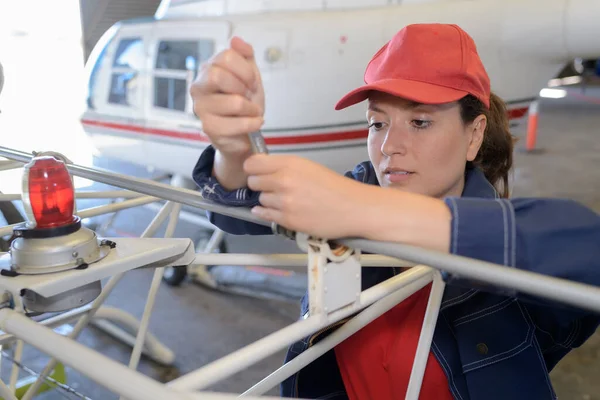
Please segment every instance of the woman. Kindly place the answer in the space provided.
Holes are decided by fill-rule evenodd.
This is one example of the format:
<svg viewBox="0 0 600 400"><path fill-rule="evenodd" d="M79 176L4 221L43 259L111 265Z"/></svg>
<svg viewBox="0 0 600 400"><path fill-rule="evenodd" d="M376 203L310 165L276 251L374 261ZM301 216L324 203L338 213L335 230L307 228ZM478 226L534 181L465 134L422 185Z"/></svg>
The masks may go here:
<svg viewBox="0 0 600 400"><path fill-rule="evenodd" d="M343 177L313 162L290 155L251 155L247 134L260 128L263 122L264 94L251 46L234 37L231 48L215 56L205 67L191 90L195 111L213 144L202 154L193 175L206 197L224 204L252 207L255 214L288 228L326 238L351 237L406 243L600 286L600 216L574 202L555 199L509 199L508 174L512 164L512 141L503 102L490 91L490 82L471 37L455 25L421 24L407 26L374 55L365 72L365 85L346 95L336 106L338 110L368 100L369 158ZM449 276L421 392L421 399L555 399L548 373L573 347L580 346L597 328L600 316L517 293L473 286ZM282 396L329 399L404 399L429 288L425 288L281 384ZM270 234L268 228L212 213L210 220L225 231L236 234ZM393 268L363 269L363 290L396 274ZM335 328L293 344L288 353L289 361ZM303 299L302 314L309 308Z"/></svg>

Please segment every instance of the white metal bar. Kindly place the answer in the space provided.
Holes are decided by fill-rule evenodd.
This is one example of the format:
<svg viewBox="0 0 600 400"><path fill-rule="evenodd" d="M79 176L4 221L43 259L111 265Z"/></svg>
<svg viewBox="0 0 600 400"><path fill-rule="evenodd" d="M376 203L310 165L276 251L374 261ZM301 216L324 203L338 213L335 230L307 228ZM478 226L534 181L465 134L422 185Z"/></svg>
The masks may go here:
<svg viewBox="0 0 600 400"><path fill-rule="evenodd" d="M472 280L484 282L491 285L515 290L524 293L568 304L584 309L600 312L600 287L575 282L542 274L504 266L456 255L448 254L415 246L396 243L377 242L359 239L344 239L336 241L347 246L378 254L405 259L413 262L430 266Z"/></svg>
<svg viewBox="0 0 600 400"><path fill-rule="evenodd" d="M43 352L48 354L80 372L96 382L104 386L110 390L134 400L192 399L192 397L183 393L178 393L170 388L113 360L71 339L56 333L50 329L42 326L15 311L6 308L0 310L0 327L5 331L13 334ZM211 395L206 395L208 400Z"/></svg>
<svg viewBox="0 0 600 400"><path fill-rule="evenodd" d="M90 324L130 346L133 348L135 344L137 332L140 324L136 318L122 310L111 307L102 306L98 311L95 317ZM164 345L149 331L146 336L142 354L159 363L165 365L172 365L175 359L174 353ZM118 324L114 323L118 320Z"/></svg>
<svg viewBox="0 0 600 400"><path fill-rule="evenodd" d="M15 392L20 370L16 363L14 363L11 369L11 373L9 383L9 389L13 392ZM22 340L17 340L13 358L17 363L20 363L22 359L24 344Z"/></svg>
<svg viewBox="0 0 600 400"><path fill-rule="evenodd" d="M131 199L119 203L115 203L89 208L78 212L77 215L82 219L89 218L135 207L160 200L158 198L147 196ZM22 224L13 224L0 228L0 237L12 234L14 228Z"/></svg>
<svg viewBox="0 0 600 400"><path fill-rule="evenodd" d="M432 281L432 274L420 278L409 284L400 288L376 302L362 311L350 320L323 339L281 367L273 373L242 394L242 396L252 395L259 396L267 392L315 360L377 318L411 295L425 286Z"/></svg>
<svg viewBox="0 0 600 400"><path fill-rule="evenodd" d="M316 315L292 324L214 362L189 373L172 381L168 385L184 390L196 390L204 388L236 373L284 348L292 343L305 337L316 331L348 316L384 297L388 294L431 273L429 267L417 266L366 290L361 293L359 306L355 305L338 310L328 315Z"/></svg>
<svg viewBox="0 0 600 400"><path fill-rule="evenodd" d="M73 175L103 183L109 185L126 189L172 201L233 217L238 218L264 226L271 226L271 223L260 218L251 213L250 209L245 208L221 205L203 198L200 192L190 189L176 188L171 185L153 181L148 179L143 179L91 168L74 164L67 164L67 168ZM32 159L32 155L21 151L6 148L0 146L0 155L6 158L24 162L28 162Z"/></svg>
<svg viewBox="0 0 600 400"><path fill-rule="evenodd" d="M1 396L3 400L18 400L16 396L14 394L14 390L11 390L0 378L0 398Z"/></svg>
<svg viewBox="0 0 600 400"><path fill-rule="evenodd" d="M238 253L234 254L224 253L204 253L198 252L194 261L191 265L222 265L243 266L252 265L268 267L299 267L306 266L308 261L307 254L244 254ZM364 254L359 257L362 267L413 267L415 263L391 257L376 255L366 255Z"/></svg>
<svg viewBox="0 0 600 400"><path fill-rule="evenodd" d="M161 283L164 272L164 268L156 268L154 273L140 325L130 360L129 368L136 370L138 365L142 351L150 319L155 302L156 296ZM172 237L176 227L177 219L178 214L181 208L181 204L175 204L169 201L165 204L164 208L169 210L170 218L164 237L168 238Z"/></svg>
<svg viewBox="0 0 600 400"><path fill-rule="evenodd" d="M209 230L215 230L216 228L204 215L199 214L184 210L180 211L180 219L186 222L190 223L199 227L205 228ZM148 210L156 211L160 208L160 204L152 203L145 206Z"/></svg>
<svg viewBox="0 0 600 400"><path fill-rule="evenodd" d="M224 240L225 232L219 229L215 229L212 234L209 240L204 249L202 249L202 252L209 254L219 247L220 243ZM211 265L209 264L204 264L207 265Z"/></svg>
<svg viewBox="0 0 600 400"><path fill-rule="evenodd" d="M52 317L38 322L42 325L47 327L54 328L70 322L79 317L83 314L87 313L91 308L91 303L76 309L70 310ZM0 347L17 339L13 336L15 335L8 334L2 334L0 337Z"/></svg>
<svg viewBox="0 0 600 400"><path fill-rule="evenodd" d="M104 302L108 296L125 274L121 273L112 277L105 286L100 294L94 301L89 312L78 321L73 330L69 333L69 338L76 339L81 332L93 317L98 309ZM38 378L25 394L22 400L31 400L34 394L36 393L43 382L43 378L47 376L52 370L56 364L56 360L52 358ZM155 216L141 236L144 238L153 236L164 221L168 215L169 208L165 207ZM135 199L127 201L135 201L141 199Z"/></svg>
<svg viewBox="0 0 600 400"><path fill-rule="evenodd" d="M304 320L300 320L277 331L243 348L207 365L174 380L168 383L167 385L176 389L183 390L196 390L204 388L213 384L236 373L284 348L290 344L307 336L314 332L324 325L326 320L324 317L314 317Z"/></svg>
<svg viewBox="0 0 600 400"><path fill-rule="evenodd" d="M513 289L536 296L542 297L596 312L600 312L600 288L593 286L522 270L504 267L500 265L434 251L403 244L378 242L352 238L343 238L336 241L347 246L378 254L383 254L409 260L418 264L430 265L435 268L493 285ZM189 189L182 189L145 179L136 178L68 163L67 168L73 175L172 201L265 226L272 226L270 223L254 215L248 208L224 206L203 198L199 192ZM22 162L29 162L32 158L31 154L0 146L0 156ZM0 236L9 235L11 231Z"/></svg>
<svg viewBox="0 0 600 400"><path fill-rule="evenodd" d="M103 303L119 281L125 275L122 273L112 277L105 286L99 296L99 297L94 300L88 313L83 316L76 324L68 336L69 339L76 339L81 332L93 317L96 311ZM53 370L57 363L56 359L52 358L48 363L38 378L27 391L21 400L31 400L44 381L43 379Z"/></svg>
<svg viewBox="0 0 600 400"><path fill-rule="evenodd" d="M117 199L122 198L126 199L139 198L145 195L139 193L126 190L116 190L114 191L98 191L96 192L92 191L76 192L75 195L76 199ZM7 201L20 201L22 198L21 194L0 194L0 202Z"/></svg>
<svg viewBox="0 0 600 400"><path fill-rule="evenodd" d="M406 400L418 400L419 395L428 359L430 353L431 345L442 300L445 287L445 284L439 271L435 271L425 314L412 368L411 374L406 393Z"/></svg>
<svg viewBox="0 0 600 400"><path fill-rule="evenodd" d="M1 160L0 163L0 171L3 171L15 169L23 167L23 163L18 161L6 160Z"/></svg>
<svg viewBox="0 0 600 400"><path fill-rule="evenodd" d="M16 347L14 351L13 358L16 362L12 364L10 380L9 381L9 389L14 393L16 390L16 386L20 370L16 363L21 363L22 359L24 344L22 339L17 339ZM18 312L25 313L23 301L21 297L16 297L12 298L15 303L15 308Z"/></svg>

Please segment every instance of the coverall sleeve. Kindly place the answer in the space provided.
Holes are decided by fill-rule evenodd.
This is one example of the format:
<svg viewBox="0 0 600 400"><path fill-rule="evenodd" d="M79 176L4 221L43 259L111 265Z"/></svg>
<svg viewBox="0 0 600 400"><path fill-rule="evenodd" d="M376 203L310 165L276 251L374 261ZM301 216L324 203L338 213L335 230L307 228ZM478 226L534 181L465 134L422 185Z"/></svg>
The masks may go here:
<svg viewBox="0 0 600 400"><path fill-rule="evenodd" d="M210 144L202 153L198 161L193 170L192 176L203 196L206 199L222 205L250 208L259 204L259 198L260 192L253 191L248 188L240 188L236 190L229 191L222 187L212 173L214 161L215 149ZM225 232L237 235L265 235L272 234L270 227L249 222L212 212L207 211L207 216L210 222ZM351 171L345 173L346 177L364 182L372 178L370 169L367 167L368 161L358 165Z"/></svg>
<svg viewBox="0 0 600 400"><path fill-rule="evenodd" d="M600 286L600 215L579 203L564 199L528 198L506 199L448 198L444 199L452 214L450 251L454 254L591 285ZM580 345L596 330L600 322L599 314L521 293L503 292L521 300L539 332L543 332L542 350L550 351L552 346L559 353ZM446 275L448 283L460 283L460 278L455 279L450 275Z"/></svg>

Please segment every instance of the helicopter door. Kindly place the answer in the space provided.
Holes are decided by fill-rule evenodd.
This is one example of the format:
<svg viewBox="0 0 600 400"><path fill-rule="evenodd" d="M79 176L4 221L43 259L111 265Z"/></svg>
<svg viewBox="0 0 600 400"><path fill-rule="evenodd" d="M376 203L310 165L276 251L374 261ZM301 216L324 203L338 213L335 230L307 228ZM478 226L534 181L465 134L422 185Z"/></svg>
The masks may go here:
<svg viewBox="0 0 600 400"><path fill-rule="evenodd" d="M133 127L144 126L144 107L143 100L145 96L144 85L146 69L146 53L151 31L151 25L145 24L143 25L126 25L120 28L117 34L108 47L104 59L105 63L103 67L106 71L99 76L98 87L106 88L98 99L101 104L102 113L113 122Z"/></svg>
<svg viewBox="0 0 600 400"><path fill-rule="evenodd" d="M156 136L161 136L162 141L173 139L179 142L183 140L194 141L194 135L199 136L201 125L193 113L193 106L189 90L190 86L195 79L201 64L209 59L219 49L227 46L230 29L229 22L193 21L159 21L153 31L149 56L151 64L147 84L149 91L145 99L145 103L148 128L155 131Z"/></svg>

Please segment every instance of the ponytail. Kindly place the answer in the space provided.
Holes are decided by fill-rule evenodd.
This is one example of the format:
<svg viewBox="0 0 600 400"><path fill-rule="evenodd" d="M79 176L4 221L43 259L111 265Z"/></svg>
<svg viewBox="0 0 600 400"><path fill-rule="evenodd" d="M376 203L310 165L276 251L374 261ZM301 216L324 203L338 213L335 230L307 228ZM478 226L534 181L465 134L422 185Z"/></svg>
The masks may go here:
<svg viewBox="0 0 600 400"><path fill-rule="evenodd" d="M472 165L478 167L483 171L485 176L503 198L509 198L508 176L513 163L513 149L515 138L511 135L507 110L504 101L492 92L490 99L490 106L488 110L483 103L473 96L468 95L460 100L462 118L464 123L469 123L474 121L476 117L482 114L486 116L487 123L480 149Z"/></svg>

